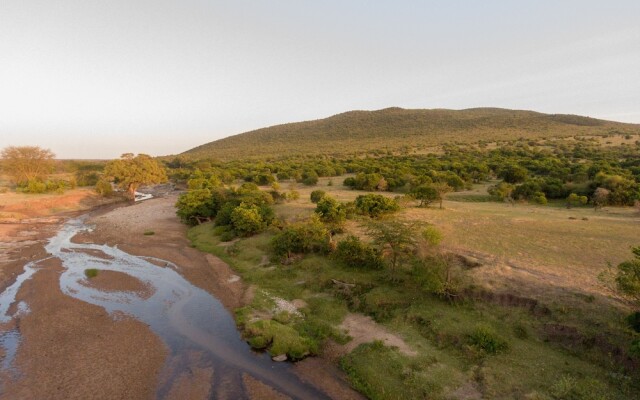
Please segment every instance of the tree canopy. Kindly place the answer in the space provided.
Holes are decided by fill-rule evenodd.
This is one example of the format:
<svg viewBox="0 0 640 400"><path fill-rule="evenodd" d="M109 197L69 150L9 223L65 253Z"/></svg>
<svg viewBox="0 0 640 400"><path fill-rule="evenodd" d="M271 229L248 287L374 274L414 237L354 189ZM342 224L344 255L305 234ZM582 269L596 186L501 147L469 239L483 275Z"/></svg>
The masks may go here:
<svg viewBox="0 0 640 400"><path fill-rule="evenodd" d="M120 159L109 161L105 167L104 174L117 184L121 188L127 191L129 197L133 198L136 190L140 185L167 182L167 176L165 170L160 163L148 155L142 154L135 156L131 153L127 153L122 155Z"/></svg>
<svg viewBox="0 0 640 400"><path fill-rule="evenodd" d="M51 151L37 146L11 146L3 149L1 153L2 165L4 172L12 178L15 183L23 183L34 180L43 178L53 170L55 154Z"/></svg>

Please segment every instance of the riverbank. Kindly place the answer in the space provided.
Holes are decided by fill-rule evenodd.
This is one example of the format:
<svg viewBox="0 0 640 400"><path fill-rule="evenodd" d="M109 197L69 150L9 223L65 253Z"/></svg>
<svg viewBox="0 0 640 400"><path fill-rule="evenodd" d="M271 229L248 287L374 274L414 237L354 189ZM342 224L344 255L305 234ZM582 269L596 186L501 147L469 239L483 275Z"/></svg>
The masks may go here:
<svg viewBox="0 0 640 400"><path fill-rule="evenodd" d="M212 379L219 372L209 366L182 371L179 366L171 366L169 375L164 367L168 352L167 347L145 324L124 315L113 318L103 308L80 301L61 293L58 281L63 269L56 258L40 263L40 270L22 286L15 301L25 301L31 310L17 319L22 339L14 363L19 377L3 376L3 398L155 398L161 386L164 398L209 398ZM173 206L176 197L168 197L94 213L87 221L95 230L75 236L74 242L116 245L127 253L165 260L179 266L179 273L191 283L217 297L230 312L248 302L251 294L229 267L216 257L196 251L186 238L186 227L177 220ZM360 398L342 379L336 368L322 360L314 359L295 366L294 372L332 398ZM12 281L11 276L20 272L26 261L45 257L43 243L60 227L58 222L38 231L37 240L22 248L10 263L3 263L2 270L7 275L3 288ZM133 291L144 294L145 290L136 279L124 274L112 272L99 274L94 280L87 280L88 284L105 291ZM245 374L242 380L246 398L283 398L277 390ZM224 397L225 392L232 393L238 388L226 389L224 383L215 386L216 395ZM19 237L25 231L18 228L6 236ZM193 353L188 356L196 366L199 354Z"/></svg>

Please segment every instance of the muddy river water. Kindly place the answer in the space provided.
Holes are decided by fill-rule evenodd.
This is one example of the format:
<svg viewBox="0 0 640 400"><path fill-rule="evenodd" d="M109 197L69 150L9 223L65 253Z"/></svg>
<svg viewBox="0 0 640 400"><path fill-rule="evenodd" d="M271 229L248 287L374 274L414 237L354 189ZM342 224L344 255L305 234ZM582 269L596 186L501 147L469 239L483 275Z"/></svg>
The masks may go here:
<svg viewBox="0 0 640 400"><path fill-rule="evenodd" d="M80 232L90 229L81 218L68 221L45 247L50 256L61 260L64 270L59 278L60 289L63 293L76 299L102 307L114 318L132 317L148 325L153 332L161 338L169 349L169 355L158 386L157 397L162 398L166 395L174 379L186 369L212 367L215 371L211 393L215 399L217 385L225 382L225 395L231 398L246 398L242 383L242 374L247 374L292 398L307 399L327 398L324 394L301 380L293 373L291 364L273 362L267 354L254 353L240 336L232 317L219 301L209 293L193 285L179 274L180 266L161 259L135 256L111 246L86 243L80 244L72 242L72 238ZM40 261L29 262L15 282L0 294L0 323L9 323L21 313L29 312L28 303L13 304L21 285L41 268ZM87 285L86 270L94 268L103 271L114 271L126 274L142 283L147 289L144 293L136 291L106 291ZM18 328L3 331L0 335L0 346L4 351L4 357L0 364L1 369L19 378L19 372L12 364L20 345L20 337ZM197 365L191 365L194 361L188 354L198 352Z"/></svg>

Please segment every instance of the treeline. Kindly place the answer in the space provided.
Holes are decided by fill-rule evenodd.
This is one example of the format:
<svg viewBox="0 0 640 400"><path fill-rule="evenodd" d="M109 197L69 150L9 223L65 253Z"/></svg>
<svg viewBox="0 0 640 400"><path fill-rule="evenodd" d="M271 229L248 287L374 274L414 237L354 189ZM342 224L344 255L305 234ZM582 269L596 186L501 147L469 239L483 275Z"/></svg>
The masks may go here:
<svg viewBox="0 0 640 400"><path fill-rule="evenodd" d="M215 162L210 160L190 161L178 158L165 162L173 179L185 181L205 176L227 184L240 180L263 186L285 181L294 181L307 185L315 185L320 177L332 177L331 183L342 181L344 185L358 190L373 191L384 191L416 195L418 199L430 202L441 198L444 193L469 188L474 184L496 179L501 181L488 192L497 199L545 203L550 199L566 199L568 204L579 205L585 197L593 206L610 205L632 205L640 199L640 146L601 147L588 142L548 144L541 146L520 142L498 149L488 150L472 147L449 146L440 154L418 155L390 155L340 158L325 157L313 158L294 157L284 160ZM341 179L346 173L351 175Z"/></svg>

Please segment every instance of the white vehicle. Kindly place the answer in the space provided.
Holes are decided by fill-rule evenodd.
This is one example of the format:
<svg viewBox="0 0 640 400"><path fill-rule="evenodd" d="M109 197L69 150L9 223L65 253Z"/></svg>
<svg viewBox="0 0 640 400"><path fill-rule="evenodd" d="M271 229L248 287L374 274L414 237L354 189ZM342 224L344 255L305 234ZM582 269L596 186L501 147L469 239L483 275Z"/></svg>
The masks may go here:
<svg viewBox="0 0 640 400"><path fill-rule="evenodd" d="M153 195L151 194L147 194L139 192L136 191L134 194L134 201L137 202L147 200L153 198Z"/></svg>

